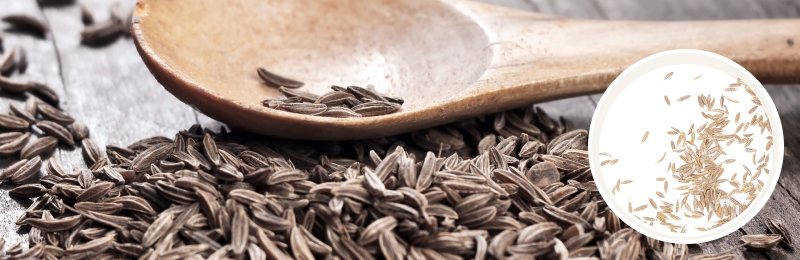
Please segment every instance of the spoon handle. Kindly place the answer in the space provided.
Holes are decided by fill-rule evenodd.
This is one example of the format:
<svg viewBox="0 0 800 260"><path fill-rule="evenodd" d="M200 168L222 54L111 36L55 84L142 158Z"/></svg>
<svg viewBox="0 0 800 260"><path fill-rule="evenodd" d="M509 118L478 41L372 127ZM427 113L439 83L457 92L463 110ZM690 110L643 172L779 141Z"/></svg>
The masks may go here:
<svg viewBox="0 0 800 260"><path fill-rule="evenodd" d="M476 20L484 29L489 39L493 58L488 70L477 83L489 88L480 92L513 88L521 92L546 93L547 99L601 92L627 67L643 58L658 52L675 49L696 49L709 51L728 57L746 68L763 83L800 83L800 19L655 22L626 21L577 20L518 11L462 0L443 0L450 3L457 9Z"/></svg>

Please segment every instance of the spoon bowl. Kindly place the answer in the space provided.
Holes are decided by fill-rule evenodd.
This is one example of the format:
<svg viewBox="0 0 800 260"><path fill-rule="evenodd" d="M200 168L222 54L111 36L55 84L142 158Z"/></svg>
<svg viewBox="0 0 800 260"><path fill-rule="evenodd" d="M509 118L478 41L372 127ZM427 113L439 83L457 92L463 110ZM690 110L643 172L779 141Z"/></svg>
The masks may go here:
<svg viewBox="0 0 800 260"><path fill-rule="evenodd" d="M623 22L576 20L519 11L462 0L392 0L376 1L346 0L279 0L185 1L142 0L137 4L132 32L138 51L157 80L176 97L206 114L231 126L269 135L289 138L338 140L367 138L396 134L533 103L570 96L600 92L628 65L655 52L677 48L697 48L716 52L738 61L764 82L796 82L800 80L800 48L787 46L786 39L800 39L800 22L793 20L698 22ZM261 100L282 96L278 90L263 83L256 72L257 67L306 83L300 90L321 94L331 91L330 85L374 85L377 92L406 100L399 112L383 116L356 118L331 118L290 113L263 107Z"/></svg>

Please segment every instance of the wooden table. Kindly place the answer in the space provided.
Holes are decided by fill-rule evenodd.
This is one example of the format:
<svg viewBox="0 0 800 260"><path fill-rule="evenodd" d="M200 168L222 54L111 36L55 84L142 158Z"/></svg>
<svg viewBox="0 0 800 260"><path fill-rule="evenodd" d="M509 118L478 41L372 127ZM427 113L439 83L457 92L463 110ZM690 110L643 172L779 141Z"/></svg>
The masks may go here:
<svg viewBox="0 0 800 260"><path fill-rule="evenodd" d="M79 32L83 29L79 5L53 6L41 6L32 0L0 0L0 16L13 13L24 13L46 20L53 32L44 39L38 39L31 36L2 30L6 50L21 45L27 49L30 64L26 73L14 77L31 79L46 83L57 91L62 97L61 107L92 129L91 138L101 147L110 144L125 145L142 138L157 135L169 136L196 123L216 130L222 124L201 114L174 98L159 85L144 66L130 38L121 38L107 46L95 48L81 45ZM572 17L593 19L672 20L712 19L751 19L800 17L800 0L739 0L734 3L722 0L703 0L642 1L630 0L481 0L486 2L518 9ZM779 218L788 225L793 236L800 240L800 229L796 228L800 218L800 175L794 174L800 167L800 135L793 131L800 126L800 85L768 85L767 90L774 100L782 120L785 133L786 151L782 175L770 201L753 220L733 234L691 249L692 253L722 251L736 244L740 235L765 233L766 229L763 222L766 217ZM11 185L0 183L0 234L9 246L21 240L27 241L26 230L17 228L13 223L31 202L12 199L6 194ZM554 117L562 115L573 120L578 127L587 128L600 95L592 95L549 102L540 105ZM742 259L787 259L800 258L800 252L777 248L767 252L735 251ZM78 149L62 147L51 155L60 160L65 168L86 167ZM96 21L108 20L112 1L100 0L84 0L93 12ZM25 96L0 93L0 113L7 113L9 103L23 105ZM136 0L124 0L121 6L127 10L134 6ZM0 158L0 167L5 168L15 160ZM793 48L800 48L800 39L793 39L799 44Z"/></svg>

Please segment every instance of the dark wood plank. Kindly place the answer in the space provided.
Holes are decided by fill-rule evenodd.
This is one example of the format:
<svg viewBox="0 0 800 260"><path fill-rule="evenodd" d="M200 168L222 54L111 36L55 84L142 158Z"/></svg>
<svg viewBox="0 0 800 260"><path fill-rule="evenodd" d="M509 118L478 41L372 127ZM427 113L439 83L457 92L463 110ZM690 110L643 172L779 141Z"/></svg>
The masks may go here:
<svg viewBox="0 0 800 260"><path fill-rule="evenodd" d="M15 80L31 80L46 84L58 91L62 91L63 89L57 55L52 36L48 35L43 39L13 30L6 23L0 23L0 33L3 39L2 49L5 53L21 46L26 50L29 65L23 75L16 72L9 77ZM0 209L3 213L0 218L0 237L5 238L7 247L21 241L27 246L26 228L21 230L15 225L16 218L24 212L31 201L26 199L10 198L7 191L15 186L4 183L0 185ZM25 14L44 20L45 18L35 1L0 0L0 17L10 14ZM9 113L9 104L24 105L27 95L23 95L0 92L0 113ZM0 168L5 168L19 159L15 157L0 158ZM24 232L18 235L19 231ZM33 137L31 141L37 139Z"/></svg>
<svg viewBox="0 0 800 260"><path fill-rule="evenodd" d="M80 9L77 4L63 7L45 8L44 13L50 22L57 47L60 52L61 67L65 84L65 95L62 107L91 129L91 138L100 147L110 144L125 145L145 137L157 135L172 136L178 131L187 128L197 121L193 110L176 99L159 85L144 65L136 50L132 40L126 37L121 37L108 45L100 47L91 47L81 44L80 32L84 27L80 18ZM86 1L96 21L100 22L109 19L111 1L95 0ZM59 156L65 168L70 168L84 165L79 148L71 151L64 151ZM132 10L136 0L120 1L123 10Z"/></svg>
<svg viewBox="0 0 800 260"><path fill-rule="evenodd" d="M689 251L690 255L693 254L714 253L721 252L725 251L734 247L738 244L738 238L745 234L741 229L740 229L733 232L729 235L718 239L710 243L703 243L696 245L698 246L692 245L689 247ZM747 251L739 249L735 249L730 253L734 253L738 257L735 259L765 259L761 253L752 251ZM714 245L717 243L723 246Z"/></svg>
<svg viewBox="0 0 800 260"><path fill-rule="evenodd" d="M494 5L506 7L526 11L536 11L535 6L531 3L525 0L478 0L478 2L481 2Z"/></svg>
<svg viewBox="0 0 800 260"><path fill-rule="evenodd" d="M214 130L215 131L219 131L221 127L225 127L226 129L230 130L228 126L226 124L214 119L207 116L198 111L194 110L194 115L195 113L197 123L201 125L202 127Z"/></svg>
<svg viewBox="0 0 800 260"><path fill-rule="evenodd" d="M766 13L768 17L775 18L781 18L800 17L800 1L796 0L762 0L757 2Z"/></svg>
<svg viewBox="0 0 800 260"><path fill-rule="evenodd" d="M744 226L743 230L749 234L758 234L766 232L765 218L776 218L787 224L793 236L798 238L798 230L795 226L800 216L800 177L795 174L800 168L800 135L796 130L800 125L800 90L800 85L767 85L765 87L776 105L784 132L784 145L785 149L783 166L779 180L770 200L757 216ZM783 248L777 248L763 253L770 259L796 259L800 256L800 252L787 250Z"/></svg>
<svg viewBox="0 0 800 260"><path fill-rule="evenodd" d="M795 170L798 166L796 156L794 160L785 159L781 178L779 179L779 183L772 195L772 196L763 209L752 220L741 228L747 234L761 234L768 233L765 223L766 218L772 218L780 220L786 225L789 232L793 238L800 236L800 231L796 227L797 220L800 219L800 209L797 208L800 204L796 198L798 189L794 186L788 186L786 182L795 182L794 178L786 178L787 173L795 171L786 171L790 163ZM761 252L770 259L796 259L799 257L797 252L793 250L789 250L781 246L768 251Z"/></svg>
<svg viewBox="0 0 800 260"><path fill-rule="evenodd" d="M555 15L574 18L591 19L606 19L605 15L594 0L581 0L569 1L547 0L527 0L529 1L537 6L540 13Z"/></svg>
<svg viewBox="0 0 800 260"><path fill-rule="evenodd" d="M754 1L738 1L734 5L729 1L719 0L697 1L646 1L624 0L596 0L607 15L607 19L644 20L696 20L700 19L704 20L717 19L739 19L758 18L764 9Z"/></svg>
<svg viewBox="0 0 800 260"><path fill-rule="evenodd" d="M787 224L789 231L794 238L798 237L800 231L796 227L797 220L800 219L800 177L795 174L800 168L800 151L798 147L800 143L800 135L796 130L800 125L800 90L800 85L767 85L767 90L776 105L783 126L785 153L783 166L778 185L770 200L765 207L752 221L742 228L746 232L754 234L766 232L764 222L766 218L776 218ZM757 2L763 7L765 17L800 17L800 1L792 1L769 0ZM782 247L764 252L767 257L773 259L795 259L800 258L800 252L788 250Z"/></svg>
<svg viewBox="0 0 800 260"><path fill-rule="evenodd" d="M748 234L761 234L766 232L765 220L770 217L780 220L784 223L795 223L800 217L800 200L797 196L800 191L800 177L794 174L800 164L800 159L796 155L797 149L795 144L800 141L800 136L794 131L800 122L800 117L796 114L800 106L798 102L800 98L799 85L767 85L765 87L776 105L783 126L786 152L785 153L783 168L779 182L769 201L761 211L741 229ZM797 3L793 4L785 1L758 1L757 3L761 8L756 12L757 18L771 18L800 17L800 12ZM796 259L800 256L800 252L788 250L782 246L762 253L770 259ZM798 228L788 228L793 237L798 237Z"/></svg>

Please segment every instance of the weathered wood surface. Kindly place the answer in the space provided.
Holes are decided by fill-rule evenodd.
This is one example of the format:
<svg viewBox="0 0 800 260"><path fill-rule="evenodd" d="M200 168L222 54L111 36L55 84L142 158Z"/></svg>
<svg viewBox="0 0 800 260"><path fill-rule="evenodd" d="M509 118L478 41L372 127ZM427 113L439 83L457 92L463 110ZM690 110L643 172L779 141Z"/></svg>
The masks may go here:
<svg viewBox="0 0 800 260"><path fill-rule="evenodd" d="M0 24L4 50L20 45L27 49L30 65L26 73L12 77L27 78L46 83L55 89L62 97L61 107L92 129L91 137L101 147L110 144L126 145L138 139L155 135L171 136L195 122L216 130L222 124L196 112L174 98L157 83L144 66L129 38L122 37L105 47L88 47L80 44L79 32L83 28L78 5L56 6L38 6L34 0L0 0L0 16L12 13L26 13L46 20L53 30L44 40L7 30L6 24ZM705 1L684 0L672 1L598 0L481 0L486 2L518 9L571 17L595 19L670 20L716 19L749 19L779 17L800 17L800 0L771 0L767 1L743 0L733 3L721 0ZM734 246L741 235L761 233L766 230L763 222L766 217L778 218L787 224L795 237L800 237L800 229L796 228L800 214L800 176L794 173L800 170L800 136L794 130L800 128L800 86L792 85L771 85L766 88L774 100L782 120L786 141L786 154L781 178L771 200L755 219L733 234L691 249L692 252L718 252ZM560 100L541 104L553 117L564 116L573 120L578 127L588 128L592 114L600 95L593 95ZM9 245L28 238L13 223L29 202L14 200L7 196L8 185L3 183L0 187L0 234ZM741 259L800 259L800 253L781 248L765 252L736 251ZM53 156L61 160L66 168L81 167L85 165L78 149L59 149ZM92 0L86 1L98 22L107 19L112 1ZM7 113L9 103L21 105L27 97L0 93L0 113ZM125 9L134 5L134 0L120 1ZM7 167L13 159L0 160L0 167Z"/></svg>
<svg viewBox="0 0 800 260"><path fill-rule="evenodd" d="M91 137L102 150L107 144L126 145L142 138L157 135L171 136L197 122L197 112L174 98L156 82L142 62L130 38L121 37L110 44L100 47L89 47L81 44L80 32L84 27L80 18L80 9L78 5L55 6L38 6L35 1L1 0L0 16L13 13L24 13L47 21L51 31L44 40L9 30L7 24L2 24L5 49L22 45L27 51L30 64L25 74L12 76L12 78L26 78L46 83L57 91L61 98L60 107L67 111L79 122L86 124L91 131ZM11 200L7 194L10 185L3 183L0 187L0 208L3 212L0 218L0 236L5 238L8 246L22 240L27 241L27 236L13 224L30 202ZM86 167L79 150L62 146L53 156L61 161L65 168ZM109 11L113 1L86 1L97 23L109 19ZM8 103L24 105L25 96L3 94L0 103L0 113L8 113ZM135 0L120 1L123 10L130 10L135 4ZM0 161L0 167L4 168L13 163L11 157Z"/></svg>
<svg viewBox="0 0 800 260"><path fill-rule="evenodd" d="M26 48L29 64L24 74L19 75L15 73L11 77L22 80L29 79L47 84L62 95L64 89L61 79L59 63L57 59L57 51L53 43L53 38L50 34L44 39L17 32L4 23L0 23L0 33L3 39L2 50L6 52L21 46ZM5 237L7 245L12 245L21 240L27 241L26 229L20 231L14 223L18 217L31 202L25 199L10 198L7 191L14 186L4 183L0 187L0 237ZM10 14L24 14L44 20L45 18L40 8L35 1L1 0L0 5L0 17ZM27 95L10 94L3 91L0 95L0 113L5 114L9 112L9 104L23 106ZM15 162L19 158L1 158L0 167L4 168Z"/></svg>

